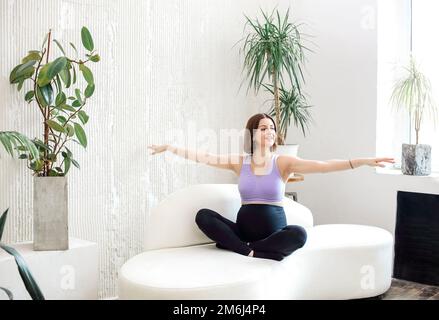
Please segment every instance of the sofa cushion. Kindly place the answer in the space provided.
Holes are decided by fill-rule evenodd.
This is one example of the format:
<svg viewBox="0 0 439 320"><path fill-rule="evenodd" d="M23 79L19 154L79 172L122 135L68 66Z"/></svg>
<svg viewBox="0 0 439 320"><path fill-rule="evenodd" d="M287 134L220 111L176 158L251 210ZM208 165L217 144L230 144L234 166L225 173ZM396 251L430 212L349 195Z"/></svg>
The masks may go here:
<svg viewBox="0 0 439 320"><path fill-rule="evenodd" d="M196 213L203 208L207 208L215 211L232 221L236 221L236 216L241 205L241 201L238 189L237 184L197 184L177 191L169 195L161 202L151 210L148 219L146 228L144 246L145 250L193 245L213 242L208 237L201 232L195 222ZM309 209L285 196L284 201L284 208L286 215L288 224L294 224L306 227L314 225L312 215Z"/></svg>

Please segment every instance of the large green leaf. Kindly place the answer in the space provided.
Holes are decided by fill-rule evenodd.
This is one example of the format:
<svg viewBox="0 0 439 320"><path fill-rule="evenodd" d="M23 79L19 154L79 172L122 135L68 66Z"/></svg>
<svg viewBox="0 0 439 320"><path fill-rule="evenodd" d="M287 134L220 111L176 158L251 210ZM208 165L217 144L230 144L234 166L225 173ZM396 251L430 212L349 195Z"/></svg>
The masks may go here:
<svg viewBox="0 0 439 320"><path fill-rule="evenodd" d="M66 67L67 63L67 58L63 56L56 59L52 62L47 64L41 68L37 81L38 85L43 86L51 82L54 77L62 70Z"/></svg>
<svg viewBox="0 0 439 320"><path fill-rule="evenodd" d="M34 92L35 91L32 90L28 91L25 95L25 101L30 101L34 96Z"/></svg>
<svg viewBox="0 0 439 320"><path fill-rule="evenodd" d="M28 55L22 59L22 63L25 63L32 60L37 61L39 61L41 58L40 51L32 50L34 51L29 51Z"/></svg>
<svg viewBox="0 0 439 320"><path fill-rule="evenodd" d="M99 62L100 60L100 56L97 54L90 57L91 62L92 61L95 62Z"/></svg>
<svg viewBox="0 0 439 320"><path fill-rule="evenodd" d="M64 103L65 104L62 104L56 108L58 108L64 110L66 110L72 112L76 112L76 109L69 105Z"/></svg>
<svg viewBox="0 0 439 320"><path fill-rule="evenodd" d="M83 103L82 96L81 98L81 93L80 89L76 88L75 91L75 95L77 99L80 103L81 106Z"/></svg>
<svg viewBox="0 0 439 320"><path fill-rule="evenodd" d="M14 131L7 132L0 132L0 142L4 147L8 153L12 156L14 155L13 146L21 147L22 151L28 151L34 158L38 158L39 153L33 142L28 138L24 135Z"/></svg>
<svg viewBox="0 0 439 320"><path fill-rule="evenodd" d="M37 79L37 83L39 86L43 86L49 83L50 83L51 80L49 79L47 74L51 63L47 63L39 69L39 71Z"/></svg>
<svg viewBox="0 0 439 320"><path fill-rule="evenodd" d="M14 257L19 271L19 273L28 292L33 300L45 300L44 296L39 287L27 265L25 261L18 251L13 248L0 243L0 247Z"/></svg>
<svg viewBox="0 0 439 320"><path fill-rule="evenodd" d="M57 44L58 48L60 49L64 56L66 56L66 54L62 46L58 41L59 40L54 39L53 41Z"/></svg>
<svg viewBox="0 0 439 320"><path fill-rule="evenodd" d="M65 132L65 128L61 125L55 121L51 120L47 120L46 122L50 128L54 129L56 131L65 133L63 132Z"/></svg>
<svg viewBox="0 0 439 320"><path fill-rule="evenodd" d="M74 125L75 133L81 145L85 148L87 147L87 138L85 132L80 124L76 123L74 123Z"/></svg>
<svg viewBox="0 0 439 320"><path fill-rule="evenodd" d="M17 74L17 70L23 65L21 64L13 68L13 69L10 74L9 78L9 82L12 83L10 84L17 83L16 80L18 78Z"/></svg>
<svg viewBox="0 0 439 320"><path fill-rule="evenodd" d="M60 105L65 103L66 101L66 96L64 92L61 92L56 96L55 103L56 106L60 106Z"/></svg>
<svg viewBox="0 0 439 320"><path fill-rule="evenodd" d="M71 159L69 158L65 158L64 161L64 172L66 175L69 170L71 166Z"/></svg>
<svg viewBox="0 0 439 320"><path fill-rule="evenodd" d="M35 61L28 61L27 63L21 64L17 66L11 71L9 79L10 83L12 84L21 82L28 78L32 77L33 73L34 73L35 69L33 66L35 63Z"/></svg>
<svg viewBox="0 0 439 320"><path fill-rule="evenodd" d="M0 290L4 291L7 295L9 299L9 300L13 300L13 296L12 292L8 289L3 287L0 287Z"/></svg>
<svg viewBox="0 0 439 320"><path fill-rule="evenodd" d="M69 88L71 84L71 80L70 71L66 68L62 70L61 70L59 74L62 80L65 85L66 88Z"/></svg>
<svg viewBox="0 0 439 320"><path fill-rule="evenodd" d="M78 52L74 44L70 42L70 44L74 50L76 54L77 56L78 54Z"/></svg>
<svg viewBox="0 0 439 320"><path fill-rule="evenodd" d="M87 50L92 51L94 48L93 40L91 35L88 29L84 26L81 30L81 37L83 45Z"/></svg>
<svg viewBox="0 0 439 320"><path fill-rule="evenodd" d="M84 94L86 97L87 98L91 97L93 94L95 89L95 85L94 84L92 85L88 85L85 90Z"/></svg>
<svg viewBox="0 0 439 320"><path fill-rule="evenodd" d="M81 101L77 100L74 100L72 104L73 107L80 107L82 105Z"/></svg>
<svg viewBox="0 0 439 320"><path fill-rule="evenodd" d="M47 72L47 76L50 80L54 78L58 73L66 67L67 63L67 58L65 57L60 57L56 59L51 63Z"/></svg>
<svg viewBox="0 0 439 320"><path fill-rule="evenodd" d="M72 84L75 84L76 82L76 70L74 66L72 66L73 75L72 78Z"/></svg>
<svg viewBox="0 0 439 320"><path fill-rule="evenodd" d="M17 70L17 76L22 76L27 73L29 73L25 71L27 70L31 69L29 68L35 65L36 61L34 60L30 60L25 63L22 64Z"/></svg>
<svg viewBox="0 0 439 320"><path fill-rule="evenodd" d="M82 73L84 78L87 82L89 85L93 85L94 83L93 73L91 71L85 64L81 64L80 63L79 68Z"/></svg>
<svg viewBox="0 0 439 320"><path fill-rule="evenodd" d="M67 133L67 134L70 138L71 137L73 136L75 132L73 126L72 126L69 124L68 123L66 127Z"/></svg>
<svg viewBox="0 0 439 320"><path fill-rule="evenodd" d="M43 104L44 106L48 106L52 104L54 100L54 95L52 87L50 83L42 87L37 86L37 92L38 90L41 94L42 99L43 97Z"/></svg>
<svg viewBox="0 0 439 320"><path fill-rule="evenodd" d="M0 216L0 241L1 241L4 229L6 223L7 215L9 208Z"/></svg>
<svg viewBox="0 0 439 320"><path fill-rule="evenodd" d="M17 90L20 91L24 83L25 78L24 80L24 78L20 78L19 85L18 83Z"/></svg>
<svg viewBox="0 0 439 320"><path fill-rule="evenodd" d="M89 116L85 113L86 112L82 110L78 112L78 116L81 121L84 125L88 122Z"/></svg>
<svg viewBox="0 0 439 320"><path fill-rule="evenodd" d="M71 158L72 163L76 168L80 169L80 165L79 164L76 160L72 159Z"/></svg>
<svg viewBox="0 0 439 320"><path fill-rule="evenodd" d="M58 116L56 117L59 122L63 125L67 122L67 119L63 116Z"/></svg>

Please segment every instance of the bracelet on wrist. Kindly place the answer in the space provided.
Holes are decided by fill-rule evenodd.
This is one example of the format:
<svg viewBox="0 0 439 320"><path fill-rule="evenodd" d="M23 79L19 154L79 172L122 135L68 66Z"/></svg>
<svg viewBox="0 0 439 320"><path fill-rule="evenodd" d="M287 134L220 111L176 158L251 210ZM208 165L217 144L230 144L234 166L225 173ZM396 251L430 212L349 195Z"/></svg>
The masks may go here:
<svg viewBox="0 0 439 320"><path fill-rule="evenodd" d="M349 163L352 169L354 169L354 168L350 159L349 158Z"/></svg>

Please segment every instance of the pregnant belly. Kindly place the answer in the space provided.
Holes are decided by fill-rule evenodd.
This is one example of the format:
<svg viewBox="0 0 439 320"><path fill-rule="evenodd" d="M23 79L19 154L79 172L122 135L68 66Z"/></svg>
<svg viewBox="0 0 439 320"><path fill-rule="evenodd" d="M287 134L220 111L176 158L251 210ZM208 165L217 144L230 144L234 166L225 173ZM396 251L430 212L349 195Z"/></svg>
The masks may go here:
<svg viewBox="0 0 439 320"><path fill-rule="evenodd" d="M283 207L275 205L261 204L248 204L241 206L237 216L237 226L243 240L250 241L256 241L267 237L286 226L286 216Z"/></svg>

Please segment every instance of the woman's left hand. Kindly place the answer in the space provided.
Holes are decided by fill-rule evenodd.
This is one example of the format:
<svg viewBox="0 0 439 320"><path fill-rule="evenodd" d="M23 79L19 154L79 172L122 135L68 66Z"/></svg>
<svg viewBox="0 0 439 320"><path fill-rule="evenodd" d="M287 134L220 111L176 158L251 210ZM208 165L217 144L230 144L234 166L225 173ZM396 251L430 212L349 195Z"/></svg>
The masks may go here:
<svg viewBox="0 0 439 320"><path fill-rule="evenodd" d="M382 162L395 163L394 158L367 158L366 157L364 164L373 167L379 166L380 167L385 167L385 165L380 162Z"/></svg>

